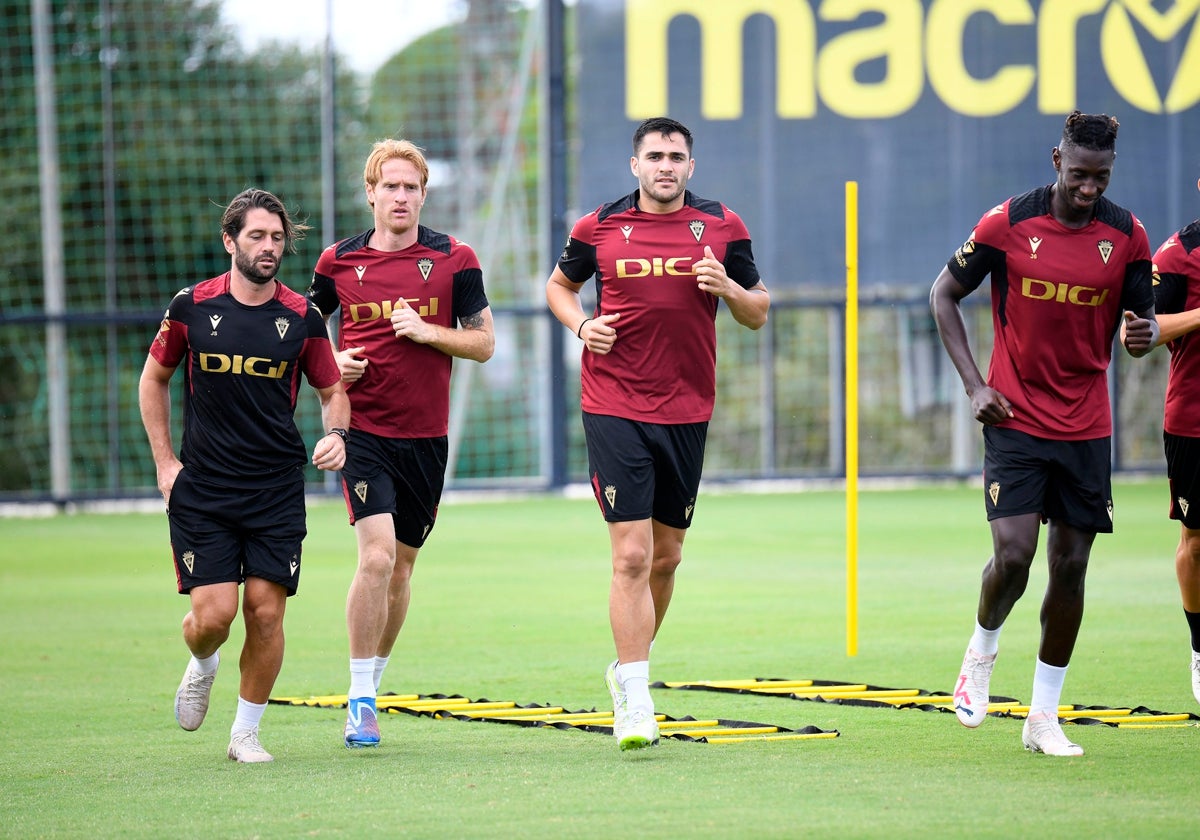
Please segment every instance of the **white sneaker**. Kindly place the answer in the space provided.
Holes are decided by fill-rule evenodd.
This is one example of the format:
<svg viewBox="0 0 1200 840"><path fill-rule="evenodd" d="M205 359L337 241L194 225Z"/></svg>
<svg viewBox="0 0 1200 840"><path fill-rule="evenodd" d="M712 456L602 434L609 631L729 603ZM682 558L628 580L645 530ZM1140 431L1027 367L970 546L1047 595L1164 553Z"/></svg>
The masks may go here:
<svg viewBox="0 0 1200 840"><path fill-rule="evenodd" d="M616 671L618 660L614 660L607 668L605 674L605 682L611 696L613 705L613 734L619 741L622 736L626 717L628 713L628 702L627 695L617 678Z"/></svg>
<svg viewBox="0 0 1200 840"><path fill-rule="evenodd" d="M1022 734L1023 745L1032 752L1055 756L1081 756L1085 753L1082 748L1068 739L1063 732L1056 715L1050 715L1042 713L1033 713L1026 718Z"/></svg>
<svg viewBox="0 0 1200 840"><path fill-rule="evenodd" d="M206 675L193 668L194 656L189 663L176 694L174 708L176 720L184 730L193 731L199 728L203 722L208 709L211 690L215 678L216 670L211 674Z"/></svg>
<svg viewBox="0 0 1200 840"><path fill-rule="evenodd" d="M1193 693L1196 700L1200 703L1200 653L1193 651L1190 671L1191 669L1191 681Z"/></svg>
<svg viewBox="0 0 1200 840"><path fill-rule="evenodd" d="M242 763L260 763L273 761L273 756L264 749L258 739L258 733L255 729L237 732L232 735L227 754L229 759Z"/></svg>
<svg viewBox="0 0 1200 840"><path fill-rule="evenodd" d="M657 721L653 713L638 709L626 713L622 733L619 738L619 748L623 751L644 749L658 744L659 740L659 730Z"/></svg>
<svg viewBox="0 0 1200 840"><path fill-rule="evenodd" d="M968 647L962 665L953 696L955 713L960 723L969 728L979 727L986 715L990 698L989 691L990 678L997 655L980 656Z"/></svg>

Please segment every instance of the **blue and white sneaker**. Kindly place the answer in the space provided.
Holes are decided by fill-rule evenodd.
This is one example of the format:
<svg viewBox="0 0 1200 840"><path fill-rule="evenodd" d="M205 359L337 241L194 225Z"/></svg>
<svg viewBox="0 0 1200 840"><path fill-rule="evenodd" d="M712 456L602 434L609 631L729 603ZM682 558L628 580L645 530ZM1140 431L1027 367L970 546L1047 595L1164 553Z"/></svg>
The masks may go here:
<svg viewBox="0 0 1200 840"><path fill-rule="evenodd" d="M347 705L347 719L344 732L345 744L347 748L358 748L379 746L380 738L376 709L376 702L374 697L350 698Z"/></svg>

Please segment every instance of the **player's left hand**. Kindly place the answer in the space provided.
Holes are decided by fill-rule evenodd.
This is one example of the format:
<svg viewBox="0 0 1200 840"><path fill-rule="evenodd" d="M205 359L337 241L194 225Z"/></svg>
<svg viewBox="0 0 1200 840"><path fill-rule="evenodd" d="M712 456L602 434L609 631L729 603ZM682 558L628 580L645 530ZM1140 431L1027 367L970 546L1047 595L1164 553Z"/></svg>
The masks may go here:
<svg viewBox="0 0 1200 840"><path fill-rule="evenodd" d="M339 434L329 433L318 440L313 451L312 462L318 469L334 471L340 470L344 465L346 452L345 447L345 442Z"/></svg>
<svg viewBox="0 0 1200 840"><path fill-rule="evenodd" d="M426 344L432 341L436 334L432 326L424 321L415 309L411 307L406 299L401 298L396 301L390 320L396 338L406 337L418 343Z"/></svg>
<svg viewBox="0 0 1200 840"><path fill-rule="evenodd" d="M1124 312L1124 320L1122 332L1122 340L1127 351L1131 356L1138 357L1144 356L1152 350L1157 343L1159 334L1159 327L1155 320L1140 317L1128 310Z"/></svg>
<svg viewBox="0 0 1200 840"><path fill-rule="evenodd" d="M720 298L724 298L732 292L732 287L735 285L726 272L723 264L715 258L710 246L705 245L704 250L704 257L693 265L693 270L696 275L698 287L702 290Z"/></svg>

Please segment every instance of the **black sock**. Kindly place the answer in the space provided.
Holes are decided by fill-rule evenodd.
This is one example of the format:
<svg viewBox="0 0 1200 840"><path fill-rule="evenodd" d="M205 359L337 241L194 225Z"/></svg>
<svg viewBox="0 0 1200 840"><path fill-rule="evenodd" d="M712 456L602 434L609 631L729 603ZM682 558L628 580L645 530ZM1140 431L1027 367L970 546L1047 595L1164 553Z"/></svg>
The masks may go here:
<svg viewBox="0 0 1200 840"><path fill-rule="evenodd" d="M1200 652L1200 612L1190 612L1185 609L1184 613L1190 629L1191 637L1191 644L1193 652Z"/></svg>

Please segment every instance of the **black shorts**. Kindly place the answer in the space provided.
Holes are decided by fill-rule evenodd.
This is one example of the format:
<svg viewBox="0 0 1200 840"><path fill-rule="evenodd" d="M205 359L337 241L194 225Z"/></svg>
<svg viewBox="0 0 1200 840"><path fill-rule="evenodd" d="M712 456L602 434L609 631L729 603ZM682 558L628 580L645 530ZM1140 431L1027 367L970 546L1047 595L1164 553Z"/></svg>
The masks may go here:
<svg viewBox="0 0 1200 840"><path fill-rule="evenodd" d="M1111 533L1113 529L1111 481L1111 439L1107 437L1080 441L1044 439L1015 430L984 426L985 455L984 460L984 489L988 520L1032 513L1039 513L1043 520L1061 521L1079 530L1094 533Z"/></svg>
<svg viewBox="0 0 1200 840"><path fill-rule="evenodd" d="M169 530L179 593L187 594L193 587L228 582L243 583L247 577L256 577L280 584L292 595L296 593L300 571L302 543L306 535L305 483L303 473L298 471L296 481L286 486L261 489L232 488L208 483L184 467L177 476L171 492L168 510Z"/></svg>
<svg viewBox="0 0 1200 840"><path fill-rule="evenodd" d="M351 524L367 516L385 513L392 514L396 540L414 548L421 548L434 526L443 489L448 455L448 442L446 437L408 439L383 437L355 429L348 435L346 461L342 474L342 484Z"/></svg>
<svg viewBox="0 0 1200 840"><path fill-rule="evenodd" d="M1164 448L1167 464L1167 472L1171 497L1169 518L1182 522L1183 527L1193 530L1200 529L1200 505L1192 502L1200 503L1200 438L1174 435L1164 431Z"/></svg>
<svg viewBox="0 0 1200 840"><path fill-rule="evenodd" d="M652 518L670 527L684 529L690 527L701 477L708 423L676 424L655 424L583 412L583 423L588 450L590 479L596 499L607 522L633 521Z"/></svg>

